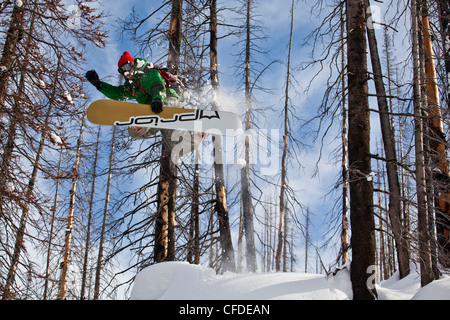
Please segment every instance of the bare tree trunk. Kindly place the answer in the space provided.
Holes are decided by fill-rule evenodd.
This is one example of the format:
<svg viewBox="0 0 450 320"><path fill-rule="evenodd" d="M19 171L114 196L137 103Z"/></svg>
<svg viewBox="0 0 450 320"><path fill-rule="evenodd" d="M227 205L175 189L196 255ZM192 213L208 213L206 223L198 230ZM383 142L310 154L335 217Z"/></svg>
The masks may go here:
<svg viewBox="0 0 450 320"><path fill-rule="evenodd" d="M351 276L353 291L353 299L359 300L364 299L371 300L376 298L376 289L367 286L368 268L375 265L375 244L373 208L373 188L372 181L367 178L371 171L370 134L370 116L368 98L366 41L365 24L365 8L364 0L347 0L347 34L348 88L349 127L348 134L349 160L350 202L350 215L352 230L351 241L352 253Z"/></svg>
<svg viewBox="0 0 450 320"><path fill-rule="evenodd" d="M341 77L342 85L342 157L341 165L342 171L342 216L341 239L341 258L342 264L345 264L348 258L348 250L349 246L348 241L348 170L347 166L348 158L347 133L348 127L346 95L346 81L345 66L346 68L344 40L345 32L345 19L344 4L342 1L341 6L341 48L342 52L341 61L342 73Z"/></svg>
<svg viewBox="0 0 450 320"><path fill-rule="evenodd" d="M114 160L114 156L116 132L116 127L114 127L111 145L109 161L108 176L106 190L105 201L105 205L103 214L102 227L100 235L99 249L98 253L96 271L94 290L94 300L98 300L100 293L101 272L103 265L103 253L106 231L107 219L109 211L110 192L111 184L112 173Z"/></svg>
<svg viewBox="0 0 450 320"><path fill-rule="evenodd" d="M193 252L194 258L193 262L198 265L200 262L201 251L200 244L200 231L199 214L200 216L199 207L199 167L198 160L200 156L198 152L196 152L196 156L197 160L195 165L196 175L195 179L194 186L195 193L193 198L194 204L192 209L193 215L193 224L194 222L193 230L194 228L193 245L194 249Z"/></svg>
<svg viewBox="0 0 450 320"><path fill-rule="evenodd" d="M440 101L434 55L433 50L431 29L426 1L422 1L422 20L421 29L422 33L425 58L425 67L428 115L431 153L431 171L434 177L437 196L436 225L438 241L440 245L440 261L445 267L450 267L450 241L449 237L450 223L450 189L449 185L450 181L449 168L447 157L447 149L443 126L443 122Z"/></svg>
<svg viewBox="0 0 450 320"><path fill-rule="evenodd" d="M200 251L199 242L199 163L198 165L199 155L195 150L195 160L194 171L191 200L192 202L190 213L189 231L189 235L187 247L187 255L186 260L190 263L199 264Z"/></svg>
<svg viewBox="0 0 450 320"><path fill-rule="evenodd" d="M13 255L12 256L4 291L3 299L8 299L15 280L16 273L23 245L25 231L28 220L29 206L32 201L32 196L39 169L39 166L45 142L46 132L42 132L40 142L33 167L33 170L26 191L25 198L22 205L22 214L17 232ZM19 108L21 100L25 90L26 69L31 47L31 35L27 39L24 67L19 84L18 95L15 99L15 103L13 107L12 117L8 132L8 140L6 144L3 156L2 169L3 174L0 183L4 183L7 176L6 172L9 167L13 151L18 123L19 123ZM53 101L51 101L45 118L44 127L48 125L53 105ZM35 14L33 14L31 19L30 30L34 30ZM54 99L56 89L54 89L52 93ZM60 59L59 57L58 64L58 73Z"/></svg>
<svg viewBox="0 0 450 320"><path fill-rule="evenodd" d="M163 139L162 154L160 164L160 179L158 187L158 211L156 215L155 230L154 262L172 261L175 260L175 217L177 178L177 167L173 162L171 157L172 149ZM183 0L172 0L172 4L171 19L169 33L169 41L168 66L170 71L176 76L179 72L181 46L182 26L182 10Z"/></svg>
<svg viewBox="0 0 450 320"><path fill-rule="evenodd" d="M383 279L389 278L387 265L386 260L385 237L386 231L384 230L383 221L385 221L383 214L383 209L381 191L382 187L381 184L381 173L378 176L378 188L380 191L378 194L379 219L378 223L379 227L379 237L380 241L379 250L380 251L379 258L380 273L381 273L380 277L383 277ZM379 161L377 161L378 172L380 172Z"/></svg>
<svg viewBox="0 0 450 320"><path fill-rule="evenodd" d="M277 272L281 271L281 255L283 244L283 238L287 236L284 233L284 226L286 222L286 217L285 219L287 208L285 207L286 179L287 172L286 169L286 164L287 152L289 129L289 100L290 74L291 60L292 44L293 34L294 12L294 1L292 1L291 6L290 34L289 43L285 88L284 105L284 123L283 150L281 162L281 174L280 197L280 211L278 233L278 242L275 260L276 260L276 270Z"/></svg>
<svg viewBox="0 0 450 320"><path fill-rule="evenodd" d="M14 58L16 54L16 47L18 43L22 38L23 34L24 14L25 8L28 1L23 1L22 6L15 5L12 14L9 27L3 48L2 56L0 62L0 66L4 67L4 71L0 72L0 108L1 112L4 112L4 101L6 94L8 86L8 81L9 77L13 74L11 68L15 60Z"/></svg>
<svg viewBox="0 0 450 320"><path fill-rule="evenodd" d="M397 256L399 267L400 278L406 277L409 273L409 254L406 240L407 238L402 222L401 198L401 194L398 174L397 159L394 134L391 127L391 122L389 114L389 109L386 96L386 91L384 86L380 59L378 53L378 47L374 29L368 25L367 32L373 71L378 104L381 129L385 154L387 160L386 165L387 174L389 189L389 216L395 241L397 252ZM371 19L370 4L369 0L365 0L365 4L368 9L367 15L367 20Z"/></svg>
<svg viewBox="0 0 450 320"><path fill-rule="evenodd" d="M158 190L158 208L157 217L155 223L155 241L154 258L155 262L169 261L169 226L170 222L174 216L175 204L176 180L176 167L171 158L171 149L165 145L162 146L162 157L160 163L161 167L160 180ZM170 228L172 232L174 230Z"/></svg>
<svg viewBox="0 0 450 320"><path fill-rule="evenodd" d="M400 173L401 179L400 183L401 189L401 194L402 210L401 217L403 225L403 231L405 238L405 242L410 256L410 238L409 215L409 210L407 210L408 203L406 193L405 170L403 166L400 166ZM391 67L390 48L388 32L388 28L387 25L384 29L384 46L386 54L386 61L387 71L388 85L389 105L389 109L392 114L393 112L393 106L392 99L393 95L392 88L392 76ZM399 153L399 161L403 161L404 157L403 144L403 128L400 103L398 106L398 114L399 114L397 123L399 136L397 140L398 142L397 149ZM394 122L394 117L391 117L391 126L395 138L395 129L396 125ZM399 92L396 93L399 95Z"/></svg>
<svg viewBox="0 0 450 320"><path fill-rule="evenodd" d="M57 174L56 181L56 187L53 205L51 209L52 213L52 217L51 219L49 235L47 252L46 259L46 265L45 278L44 287L43 300L47 300L48 296L48 288L50 273L50 268L51 256L52 244L54 232L54 227L55 223L58 198L59 194L60 178L61 172L62 154L62 150L63 146L61 144L59 153L60 157L59 158Z"/></svg>
<svg viewBox="0 0 450 320"><path fill-rule="evenodd" d="M85 294L87 273L88 273L89 252L91 241L90 243L91 228L91 224L93 211L95 190L97 173L98 152L99 150L100 141L101 126L99 126L97 135L96 146L93 165L92 181L90 198L89 205L88 220L86 228L87 232L86 233L85 250L83 266L82 273L81 286L80 299L85 301L86 297Z"/></svg>
<svg viewBox="0 0 450 320"><path fill-rule="evenodd" d="M308 254L310 238L309 230L310 220L310 211L309 206L307 207L306 216L305 237L305 273L309 272L308 271Z"/></svg>
<svg viewBox="0 0 450 320"><path fill-rule="evenodd" d="M412 48L413 60L414 86L414 111L415 133L416 178L417 201L418 207L418 220L419 246L419 254L421 274L421 285L423 286L429 283L433 280L431 261L431 257L429 249L428 209L428 204L426 183L425 162L425 156L423 136L424 128L424 111L423 98L421 93L422 81L422 77L419 47L419 41L420 37L418 7L416 0L411 0L412 29L412 36L413 44Z"/></svg>
<svg viewBox="0 0 450 320"><path fill-rule="evenodd" d="M237 269L238 273L242 272L243 264L242 265L243 259L243 246L244 234L243 217L242 198L242 194L240 200L239 221L238 237L237 262Z"/></svg>
<svg viewBox="0 0 450 320"><path fill-rule="evenodd" d="M30 35L27 39L25 51L25 56L23 60L22 73L17 93L14 97L14 102L12 105L11 115L8 129L7 140L4 144L4 148L0 170L0 219L3 215L3 207L4 189L9 175L10 166L16 138L18 122L20 121L21 111L20 103L25 90L26 68L28 64L31 46L32 42L31 35L34 31L34 24L36 16L35 11L32 16L29 29ZM3 49L2 58L0 62L0 66L4 67L4 70L0 72L0 113L6 113L5 98L7 93L9 76L13 74L11 69L15 60L16 50L17 43L22 39L24 24L24 9L25 3L20 7L15 5L13 10L9 28Z"/></svg>
<svg viewBox="0 0 450 320"><path fill-rule="evenodd" d="M173 74L178 74L180 65L181 42L182 36L182 16L183 0L172 0L171 20L170 24L169 35L169 45L168 62L168 66Z"/></svg>
<svg viewBox="0 0 450 320"><path fill-rule="evenodd" d="M70 192L70 197L69 210L67 218L67 224L65 236L65 240L63 254L63 260L61 273L59 282L58 295L57 300L65 300L66 298L67 281L69 264L70 260L71 246L72 233L74 216L74 210L76 193L76 189L78 178L78 172L79 164L81 156L81 152L82 136L85 123L85 117L83 117L80 129L77 145L76 157L72 173L72 186Z"/></svg>
<svg viewBox="0 0 450 320"><path fill-rule="evenodd" d="M256 252L254 238L253 211L250 176L250 137L249 135L251 127L251 101L250 78L250 40L251 34L250 30L251 0L247 0L246 30L245 69L245 95L246 101L245 128L247 133L245 137L245 165L241 170L241 190L243 214L243 220L246 248L246 262L247 270L251 272L256 272Z"/></svg>
<svg viewBox="0 0 450 320"><path fill-rule="evenodd" d="M214 167L215 203L215 207L219 222L219 227L222 250L222 267L224 271L236 271L234 252L232 243L227 204L227 194L225 184L223 161L223 142L221 136L214 136L213 138L215 158ZM210 9L210 62L211 84L214 91L216 94L219 87L218 68L217 45L217 0L211 0ZM218 110L219 108L214 101L212 105L212 110Z"/></svg>
<svg viewBox="0 0 450 320"><path fill-rule="evenodd" d="M447 83L446 91L447 95L447 107L450 108L450 3L446 0L437 0L439 13L439 17L441 26L441 32L443 41L444 55L445 66L445 70L447 77L446 79Z"/></svg>
<svg viewBox="0 0 450 320"><path fill-rule="evenodd" d="M27 221L28 221L29 207L32 202L32 198L37 177L38 172L47 134L47 132L42 132L39 146L37 151L35 160L33 166L33 170L27 187L24 201L22 205L22 213L19 228L17 232L16 240L11 266L9 271L5 293L8 293L12 286L14 282L17 267L19 262L20 254L23 245L24 237ZM50 104L49 106L44 124L44 127L47 127L50 117L53 105L53 100L50 100ZM54 89L53 96L56 94Z"/></svg>

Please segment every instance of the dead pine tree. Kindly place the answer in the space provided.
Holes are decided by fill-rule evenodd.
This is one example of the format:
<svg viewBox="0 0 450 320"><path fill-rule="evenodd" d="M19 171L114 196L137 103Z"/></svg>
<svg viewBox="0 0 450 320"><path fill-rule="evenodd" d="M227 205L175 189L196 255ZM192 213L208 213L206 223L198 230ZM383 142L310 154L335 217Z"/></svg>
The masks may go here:
<svg viewBox="0 0 450 320"><path fill-rule="evenodd" d="M0 72L0 110L1 116L11 114L11 118L7 129L6 141L1 141L3 148L2 160L0 164L0 219L4 216L3 210L6 191L6 183L10 174L10 167L18 123L20 114L20 108L19 104L23 97L24 85L24 81L21 80L22 85L19 85L17 97L13 96L14 98L11 110L7 110L6 105L7 93L8 87L13 80L13 76L15 72L13 73L14 61L21 61L17 58L19 42L23 39L23 30L25 26L24 15L26 1L22 6L14 5L7 34L3 48L0 64L3 68ZM28 39L28 49L26 49L26 55L29 56L31 35ZM27 59L24 59L23 64L28 64ZM31 33L33 28L31 26L29 32ZM25 75L21 75L23 80ZM20 62L15 63L20 65Z"/></svg>
<svg viewBox="0 0 450 320"><path fill-rule="evenodd" d="M193 152L195 153L194 160L194 172L192 190L192 201L190 213L189 226L189 236L187 246L187 250L186 259L189 263L194 264L200 264L200 242L199 215L200 217L199 208L199 177L200 173L199 160L199 153L196 151Z"/></svg>
<svg viewBox="0 0 450 320"><path fill-rule="evenodd" d="M116 126L113 129L109 160L108 175L106 189L104 210L103 211L102 227L101 229L99 247L97 259L96 271L95 275L94 294L94 300L98 300L100 295L101 272L103 268L104 264L103 260L104 252L104 247L106 235L107 217L108 219L111 188L111 183L114 160L115 145L116 139Z"/></svg>
<svg viewBox="0 0 450 320"><path fill-rule="evenodd" d="M245 31L246 35L245 48L245 103L246 107L245 118L245 129L247 133L245 136L245 165L241 170L241 187L243 227L244 229L246 248L246 260L247 270L251 272L256 272L256 251L254 237L253 210L250 175L250 134L248 134L251 127L251 94L250 71L251 21L251 9L252 0L247 0L246 5L246 18Z"/></svg>
<svg viewBox="0 0 450 320"><path fill-rule="evenodd" d="M234 272L236 270L234 252L232 241L227 204L227 194L225 186L225 182L223 160L223 142L221 136L213 136L214 150L214 175L215 197L215 203L214 207L218 217L219 225L220 238L222 249L222 267L223 271L230 271ZM211 85L216 95L219 88L218 66L217 47L217 0L211 0L210 5L210 63ZM212 110L219 110L215 98L212 105Z"/></svg>
<svg viewBox="0 0 450 320"><path fill-rule="evenodd" d="M386 166L389 191L389 216L396 246L397 257L399 266L400 279L406 277L409 273L409 255L407 241L407 237L402 221L401 191L400 187L397 163L397 155L395 143L394 133L392 129L386 92L384 84L380 59L378 52L378 46L372 19L369 0L365 0L365 4L367 8L367 33L375 85L378 105L381 130L384 149L386 157Z"/></svg>
<svg viewBox="0 0 450 320"><path fill-rule="evenodd" d="M436 223L437 237L440 249L439 254L440 261L445 267L450 267L450 240L449 236L450 224L450 178L448 161L447 156L447 144L443 127L443 122L435 62L433 49L432 36L427 5L427 1L422 1L421 25L424 53L425 65L425 85L427 96L427 101L430 149L430 162L434 180L437 206L436 211Z"/></svg>
<svg viewBox="0 0 450 320"><path fill-rule="evenodd" d="M308 271L308 255L310 239L310 228L311 214L309 206L307 206L305 220L306 221L305 230L305 269L304 269L306 274Z"/></svg>
<svg viewBox="0 0 450 320"><path fill-rule="evenodd" d="M63 143L60 142L58 167L57 171L55 184L56 186L54 197L53 205L51 209L52 214L51 215L49 236L48 240L46 256L46 262L44 288L43 296L43 300L47 300L49 293L49 285L51 280L50 275L51 277L51 260L53 245L54 233L56 217L56 213L57 209L61 178L62 172L61 172L63 149Z"/></svg>
<svg viewBox="0 0 450 320"><path fill-rule="evenodd" d="M367 178L371 171L370 134L370 115L368 99L366 36L366 8L364 0L346 0L347 34L347 67L348 89L348 137L350 204L350 219L352 230L351 240L352 254L351 277L354 300L372 300L376 298L376 291L374 287L368 287L367 283L368 275L368 268L375 265L375 226L373 214L373 187L371 179Z"/></svg>
<svg viewBox="0 0 450 320"><path fill-rule="evenodd" d="M86 285L88 273L89 254L91 243L91 230L94 202L95 191L97 175L97 167L99 151L100 143L101 126L100 125L97 132L97 136L95 146L94 158L92 166L93 166L92 178L91 191L89 202L88 221L87 220L86 233L85 250L84 254L82 272L81 286L80 295L80 300L85 300L86 298L85 291L86 293Z"/></svg>
<svg viewBox="0 0 450 320"><path fill-rule="evenodd" d="M280 197L280 209L278 233L278 241L276 255L276 270L277 272L281 271L281 257L285 234L284 233L286 221L287 208L286 207L286 176L287 172L286 168L286 164L289 128L289 101L290 73L291 62L292 42L293 34L294 12L294 1L292 1L291 10L290 33L286 76L284 104L284 125L283 148L281 163L281 174ZM283 270L286 273L286 266L284 263Z"/></svg>
<svg viewBox="0 0 450 320"><path fill-rule="evenodd" d="M446 83L447 101L447 107L450 108L450 5L449 1L445 0L436 0L437 4L438 4L439 18L441 30L441 38L443 42L444 54L444 58L446 78L447 84Z"/></svg>
<svg viewBox="0 0 450 320"><path fill-rule="evenodd" d="M67 282L70 259L71 251L72 232L74 219L74 210L75 204L76 190L78 179L78 171L81 155L81 148L83 131L85 123L85 117L83 116L80 127L79 135L77 143L75 163L74 164L72 174L72 186L70 190L70 194L69 209L67 217L67 225L65 235L65 239L63 249L63 261L61 264L61 272L58 289L58 293L57 300L66 300Z"/></svg>
<svg viewBox="0 0 450 320"><path fill-rule="evenodd" d="M3 45L3 49L2 56L0 61L0 65L4 69L0 73L0 110L4 113L4 100L8 86L9 79L13 74L12 69L16 54L17 54L16 49L17 45L21 40L23 35L24 21L24 14L27 1L23 1L22 6L15 5L11 15L11 18L5 41ZM3 184L0 187L3 188Z"/></svg>
<svg viewBox="0 0 450 320"><path fill-rule="evenodd" d="M344 4L342 1L341 6L341 28L340 32L341 40L341 72L342 90L341 94L342 114L342 134L341 138L342 144L342 156L341 160L342 176L342 215L341 222L342 220L341 233L341 257L343 266L346 263L348 256L349 245L348 240L348 197L348 147L347 142L348 120L346 96L346 79L345 68L346 68L344 39L345 31L345 19Z"/></svg>
<svg viewBox="0 0 450 320"><path fill-rule="evenodd" d="M177 181L177 167L171 158L172 148L163 142L160 164L160 176L158 186L158 208L155 225L155 237L154 260L156 262L171 261L175 260L175 235L174 231ZM182 14L183 0L172 0L171 18L169 32L169 52L167 65L172 74L177 75L179 72L181 45L182 27Z"/></svg>
<svg viewBox="0 0 450 320"><path fill-rule="evenodd" d="M424 286L433 280L432 264L429 239L430 240L428 224L428 206L428 199L426 181L426 169L424 145L424 130L426 115L426 96L423 95L422 90L424 83L424 74L423 65L420 52L420 46L421 32L419 26L419 17L420 7L416 0L411 0L412 40L413 76L413 91L414 119L415 159L416 173L417 210L417 221L419 248L419 255L421 279L421 285Z"/></svg>
<svg viewBox="0 0 450 320"><path fill-rule="evenodd" d="M3 299L8 299L13 285L15 281L16 272L19 264L19 260L23 245L25 232L28 220L29 208L32 201L33 193L36 181L46 136L47 132L42 132L41 138L35 160L33 166L33 170L26 191L24 200L22 206L22 213L16 235L14 250L11 260L3 296ZM20 107L25 95L26 75L26 67L31 54L32 42L31 35L26 39L25 49L24 70L21 75L19 83L17 95L12 111L12 117L8 132L8 139L5 146L1 167L2 169L2 176L0 183L3 185L7 176L6 172L10 164L15 143L16 135L20 120ZM45 120L45 126L49 126L48 125L53 105L53 99L50 103ZM33 14L31 18L30 26L29 30L32 32L37 14ZM54 98L57 90L53 89L52 94L52 98ZM57 76L60 65L60 55L58 61ZM58 83L56 79L55 84Z"/></svg>

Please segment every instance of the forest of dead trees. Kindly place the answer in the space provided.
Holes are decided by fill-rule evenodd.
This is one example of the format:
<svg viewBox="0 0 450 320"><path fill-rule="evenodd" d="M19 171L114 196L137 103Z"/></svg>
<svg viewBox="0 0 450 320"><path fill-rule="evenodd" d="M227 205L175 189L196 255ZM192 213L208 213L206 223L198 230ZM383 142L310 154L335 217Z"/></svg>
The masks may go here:
<svg viewBox="0 0 450 320"><path fill-rule="evenodd" d="M422 287L450 270L450 181L447 150L448 115L450 95L450 6L447 0L373 1L365 0L287 1L283 9L289 14L281 57L273 58L267 44L268 33L258 8L258 0L237 0L226 4L211 0L163 0L152 9L132 8L113 23L117 33L133 42L133 55L152 58L152 62L166 66L185 85L185 105L216 110L228 108L220 102L221 74L232 72L239 101L239 111L246 133L232 147L241 157L231 164L222 160L228 153L222 136L207 136L201 148L175 164L172 160L172 147L163 143L160 134L145 140L133 140L120 128L92 126L85 117L85 109L95 98L83 75L91 67L85 57L89 48L108 48L107 44L118 36L107 31L107 14L96 1L73 1L71 12L62 1L3 1L0 5L0 293L3 299L124 299L136 273L151 264L174 260L210 266L218 272L301 272L332 273L331 268L350 262L354 299L375 299L377 290L366 285L371 266L376 266L378 282L397 272L401 279L409 274L412 266L419 266ZM325 197L328 205L316 213L293 182L306 174L320 175L319 162L329 159L337 177L318 198ZM269 135L262 129L267 121L279 121L279 140L256 137L269 143L263 146L277 155L277 173L267 176L251 158L255 148L253 132ZM306 114L297 100L301 93L320 81L321 96ZM315 28L300 35L296 25L296 7L308 5ZM275 69L282 70L283 79L278 90L269 89L263 79ZM304 168L302 157L311 147L319 150L316 168ZM235 70L221 70L220 58L232 49ZM372 15L374 5L382 6L389 15ZM297 66L299 45L309 52ZM303 74L313 75L306 85L298 85ZM332 152L324 156L328 139L333 140ZM278 102L277 106L264 105L268 96ZM323 230L316 241L313 229ZM225 39L233 48L220 46ZM117 84L124 79L112 77ZM317 222L327 226L317 229Z"/></svg>

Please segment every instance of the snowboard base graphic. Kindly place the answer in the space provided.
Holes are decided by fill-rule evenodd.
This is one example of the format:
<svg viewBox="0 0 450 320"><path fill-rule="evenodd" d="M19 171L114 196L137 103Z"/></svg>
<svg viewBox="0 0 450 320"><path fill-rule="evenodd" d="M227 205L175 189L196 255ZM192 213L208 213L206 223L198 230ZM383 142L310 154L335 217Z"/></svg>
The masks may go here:
<svg viewBox="0 0 450 320"><path fill-rule="evenodd" d="M161 113L156 114L151 111L150 105L111 100L97 100L90 105L87 110L87 118L91 123L99 125L113 125L125 127L147 127L172 130L185 130L195 132L202 132L220 135L235 136L242 133L242 125L241 121L237 115L231 112L165 107Z"/></svg>

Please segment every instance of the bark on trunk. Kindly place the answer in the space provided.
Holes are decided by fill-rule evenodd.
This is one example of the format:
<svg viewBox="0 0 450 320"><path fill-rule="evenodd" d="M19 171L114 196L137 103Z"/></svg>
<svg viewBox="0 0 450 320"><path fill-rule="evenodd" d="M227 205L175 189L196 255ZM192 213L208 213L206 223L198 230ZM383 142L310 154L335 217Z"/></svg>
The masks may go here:
<svg viewBox="0 0 450 320"><path fill-rule="evenodd" d="M246 248L246 262L247 270L251 272L256 272L256 252L254 238L253 211L250 176L250 137L249 135L251 127L251 103L250 80L250 25L251 1L249 0L247 2L246 30L245 69L245 91L246 103L245 126L246 131L245 142L245 165L241 170L241 191L243 215L243 220Z"/></svg>
<svg viewBox="0 0 450 320"><path fill-rule="evenodd" d="M423 136L424 130L424 123L426 116L424 98L422 95L421 90L423 84L419 49L419 41L420 37L418 8L416 0L411 1L412 34L413 46L412 45L413 63L414 87L414 96L413 100L414 106L415 142L416 172L416 187L417 193L418 215L419 251L419 255L421 274L421 285L423 286L429 283L433 280L431 258L429 247L428 208L428 202L426 182L425 163L424 138Z"/></svg>
<svg viewBox="0 0 450 320"><path fill-rule="evenodd" d="M160 179L158 187L158 210L156 215L154 259L155 262L170 261L175 260L175 214L176 200L177 178L177 167L173 162L171 157L172 149L169 145L163 141L162 152L160 163ZM168 66L171 73L175 75L179 75L182 29L182 14L183 0L172 0L172 4L171 19L169 33L169 41Z"/></svg>
<svg viewBox="0 0 450 320"><path fill-rule="evenodd" d="M4 103L4 98L5 98L8 86L8 78L12 75L11 68L13 64L16 51L16 47L18 43L22 38L23 34L24 14L25 9L27 1L23 1L22 7L15 5L12 14L9 27L3 48L2 57L0 61L0 65L6 70L0 72L0 109L3 113Z"/></svg>
<svg viewBox="0 0 450 320"><path fill-rule="evenodd" d="M112 172L114 160L115 141L116 133L116 127L114 127L111 145L109 161L108 176L106 190L105 200L105 204L103 214L102 227L100 235L99 249L97 259L96 274L95 278L94 291L94 300L98 300L100 295L101 271L103 267L103 252L105 239L106 235L106 231L107 219L109 211L110 191L111 186Z"/></svg>
<svg viewBox="0 0 450 320"><path fill-rule="evenodd" d="M348 68L348 115L349 127L348 136L349 158L350 204L350 216L352 231L351 240L352 254L351 277L353 292L353 299L359 300L364 299L371 300L376 298L376 291L374 286L368 286L368 268L375 265L375 243L373 209L373 188L371 179L367 178L371 171L370 136L370 117L368 99L367 68L365 14L366 10L364 0L347 0L347 46Z"/></svg>
<svg viewBox="0 0 450 320"><path fill-rule="evenodd" d="M447 158L447 146L443 127L443 123L435 63L433 50L431 29L426 1L422 1L422 22L421 26L425 59L425 69L429 127L431 155L430 154L431 166L431 170L433 174L436 189L437 201L438 207L436 211L436 221L437 237L440 249L439 254L440 261L445 267L450 267L450 245L449 240L450 218L450 183L449 168Z"/></svg>
<svg viewBox="0 0 450 320"><path fill-rule="evenodd" d="M64 246L63 255L63 260L61 273L59 283L58 293L57 300L65 300L66 298L67 282L68 272L71 250L72 231L73 225L75 200L77 183L78 179L78 169L81 156L81 150L82 136L85 122L85 118L83 117L80 129L77 145L77 149L75 163L73 168L72 177L72 186L70 192L69 212L68 212Z"/></svg>
<svg viewBox="0 0 450 320"><path fill-rule="evenodd" d="M232 242L227 205L227 196L225 184L223 161L223 143L221 135L213 137L215 157L214 170L215 200L215 208L219 222L219 228L222 250L222 267L223 271L230 271L235 272L236 268L235 263L234 251ZM211 0L210 9L210 62L211 84L213 89L216 93L219 87L218 68L217 45L217 0ZM214 110L218 110L219 108L213 101L212 108Z"/></svg>

